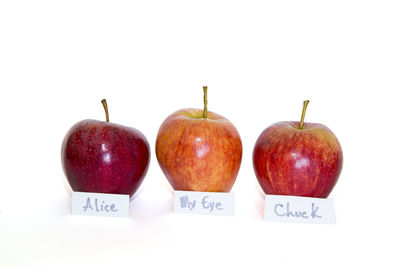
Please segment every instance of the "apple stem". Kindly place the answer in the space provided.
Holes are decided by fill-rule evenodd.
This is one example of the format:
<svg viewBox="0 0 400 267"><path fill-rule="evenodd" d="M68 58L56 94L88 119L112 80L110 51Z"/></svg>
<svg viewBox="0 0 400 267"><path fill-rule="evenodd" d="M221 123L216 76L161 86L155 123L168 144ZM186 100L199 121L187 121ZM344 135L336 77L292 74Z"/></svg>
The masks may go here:
<svg viewBox="0 0 400 267"><path fill-rule="evenodd" d="M101 102L104 108L106 116L106 122L109 122L109 115L108 108L107 104L106 99L102 99Z"/></svg>
<svg viewBox="0 0 400 267"><path fill-rule="evenodd" d="M207 118L207 106L208 102L207 95L207 88L208 90L207 86L203 86L204 96L204 107L203 114L203 118Z"/></svg>
<svg viewBox="0 0 400 267"><path fill-rule="evenodd" d="M299 127L299 129L303 129L304 127L304 120L306 112L307 107L309 103L309 100L305 100L303 103L303 108L300 122Z"/></svg>

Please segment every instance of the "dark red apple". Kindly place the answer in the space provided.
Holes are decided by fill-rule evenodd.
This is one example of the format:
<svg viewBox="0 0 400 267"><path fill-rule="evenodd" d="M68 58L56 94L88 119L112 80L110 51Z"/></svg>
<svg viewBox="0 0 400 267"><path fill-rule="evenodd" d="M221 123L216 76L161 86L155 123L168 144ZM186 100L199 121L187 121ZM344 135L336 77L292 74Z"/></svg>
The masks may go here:
<svg viewBox="0 0 400 267"><path fill-rule="evenodd" d="M109 122L108 115L108 110L106 101L102 100L103 105L106 113L106 122L94 120L84 120L77 123L69 130L64 139L62 145L61 154L63 170L73 191L103 193L128 194L132 197L142 182L147 172L150 159L149 145L147 140L143 134L134 128L127 127Z"/></svg>
<svg viewBox="0 0 400 267"><path fill-rule="evenodd" d="M175 190L217 192L229 192L235 181L240 167L242 156L242 146L241 139L238 132L232 123L222 116L207 110L207 87L204 87L204 109L183 109L175 112L165 119L160 128L157 136L156 145L156 153L157 159L162 170L170 183Z"/></svg>
<svg viewBox="0 0 400 267"><path fill-rule="evenodd" d="M287 195L326 198L333 189L337 182L342 169L343 161L342 149L338 140L332 131L327 127L321 124L313 123L304 123L305 112L309 101L304 101L303 111L300 122L278 122L265 129L258 138L253 151L253 165L256 176L263 190L266 194Z"/></svg>

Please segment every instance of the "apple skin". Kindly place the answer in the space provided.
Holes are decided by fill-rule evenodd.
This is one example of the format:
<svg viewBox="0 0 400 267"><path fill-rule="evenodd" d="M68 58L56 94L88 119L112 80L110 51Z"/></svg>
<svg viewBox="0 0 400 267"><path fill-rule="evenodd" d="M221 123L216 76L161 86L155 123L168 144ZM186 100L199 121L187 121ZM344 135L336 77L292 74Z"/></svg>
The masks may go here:
<svg viewBox="0 0 400 267"><path fill-rule="evenodd" d="M332 131L327 127L321 124L311 123L304 123L304 128L299 130L299 122L280 122L272 125L263 131L256 142L253 152L253 165L255 173L261 187L266 194L285 195L325 198L329 195L337 182L342 169L343 161L342 149L338 140Z"/></svg>
<svg viewBox="0 0 400 267"><path fill-rule="evenodd" d="M170 115L162 124L159 130L156 142L156 155L161 169L172 186L174 190L212 192L229 192L235 181L240 167L242 156L242 144L240 136L238 132L231 122L222 116L209 111L206 118L202 118L203 110L195 109L182 109Z"/></svg>
<svg viewBox="0 0 400 267"><path fill-rule="evenodd" d="M150 159L149 145L147 140L143 134L134 128L127 127L112 123L93 120L84 120L74 125L65 136L62 145L61 154L63 170L73 191L86 192L124 194L133 195L141 184L147 172Z"/></svg>

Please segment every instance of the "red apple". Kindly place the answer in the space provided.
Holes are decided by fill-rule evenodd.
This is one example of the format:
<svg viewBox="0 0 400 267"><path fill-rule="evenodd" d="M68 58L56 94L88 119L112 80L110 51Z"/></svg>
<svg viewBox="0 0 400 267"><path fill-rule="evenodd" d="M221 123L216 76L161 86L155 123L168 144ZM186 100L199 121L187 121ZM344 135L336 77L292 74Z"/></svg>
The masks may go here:
<svg viewBox="0 0 400 267"><path fill-rule="evenodd" d="M304 123L305 112L309 101L304 101L302 117L300 122L278 122L265 129L258 138L253 151L253 165L256 176L263 190L267 194L287 195L326 198L330 193L336 184L342 169L343 159L342 149L338 140L332 131L327 127L321 124L313 123Z"/></svg>
<svg viewBox="0 0 400 267"><path fill-rule="evenodd" d="M94 120L83 120L74 125L65 136L62 146L61 154L63 170L73 191L103 193L128 194L132 197L142 182L147 172L150 159L149 146L147 140L143 134L134 128L127 127L109 122L107 105L105 100L101 100L106 112L106 122Z"/></svg>
<svg viewBox="0 0 400 267"><path fill-rule="evenodd" d="M212 112L207 111L207 87L204 87L204 110L196 109L184 109L177 111L165 119L159 130L156 142L156 153L157 159L161 168L174 190L216 192L229 192L235 181L240 167L242 155L242 146L241 139L238 132L232 123L222 116Z"/></svg>

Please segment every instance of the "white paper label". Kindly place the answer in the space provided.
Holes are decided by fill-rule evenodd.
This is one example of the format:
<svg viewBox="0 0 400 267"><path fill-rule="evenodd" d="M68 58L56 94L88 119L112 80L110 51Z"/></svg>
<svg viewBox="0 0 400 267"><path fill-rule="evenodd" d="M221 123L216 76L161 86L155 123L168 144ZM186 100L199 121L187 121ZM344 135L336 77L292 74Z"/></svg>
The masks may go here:
<svg viewBox="0 0 400 267"><path fill-rule="evenodd" d="M265 195L264 218L265 221L274 221L281 222L302 223L329 224L335 224L336 222L334 207L332 198L331 199L289 196L275 195Z"/></svg>
<svg viewBox="0 0 400 267"><path fill-rule="evenodd" d="M174 213L188 213L201 214L220 215L233 216L234 212L235 204L234 193L226 193L206 192L184 191L175 191L174 196Z"/></svg>
<svg viewBox="0 0 400 267"><path fill-rule="evenodd" d="M88 193L85 192L72 192L72 214L77 215L107 216L114 217L129 217L129 195L115 194Z"/></svg>

